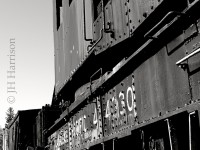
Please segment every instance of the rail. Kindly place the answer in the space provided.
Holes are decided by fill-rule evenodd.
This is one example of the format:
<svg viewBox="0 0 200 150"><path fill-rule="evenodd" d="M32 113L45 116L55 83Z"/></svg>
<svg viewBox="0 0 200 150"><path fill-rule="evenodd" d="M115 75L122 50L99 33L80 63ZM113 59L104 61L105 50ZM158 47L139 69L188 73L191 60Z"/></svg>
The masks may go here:
<svg viewBox="0 0 200 150"><path fill-rule="evenodd" d="M99 71L100 73L100 77L102 77L102 68L98 69L90 78L90 90L92 94L92 79Z"/></svg>
<svg viewBox="0 0 200 150"><path fill-rule="evenodd" d="M89 54L92 50L93 52L93 50L98 43L100 42L103 37L103 35L104 29L101 29L100 33L101 35L97 41L92 45L88 45L87 50ZM90 49L88 48L91 47Z"/></svg>
<svg viewBox="0 0 200 150"><path fill-rule="evenodd" d="M111 33L111 37L115 38L114 37L114 31L111 30L111 22L108 22L107 24L109 27L110 28L106 28L106 23L105 16L105 9L103 1L102 0L102 5L103 19L103 24L104 32L107 33ZM110 3L112 3L112 0L110 0Z"/></svg>
<svg viewBox="0 0 200 150"><path fill-rule="evenodd" d="M200 48L198 48L198 49L189 54L180 60L176 62L177 67L178 66L181 66L183 62L187 60L193 56L199 53L200 52Z"/></svg>
<svg viewBox="0 0 200 150"><path fill-rule="evenodd" d="M88 39L86 36L86 24L85 11L85 0L83 0L83 12L84 18L83 16L84 20L84 40L86 41L90 41L90 45L91 44L93 43L93 39Z"/></svg>
<svg viewBox="0 0 200 150"><path fill-rule="evenodd" d="M157 29L155 28L159 28L159 26L170 16L174 14L176 15L174 18L178 16L181 16L186 14L179 12L175 11L171 11L167 13L154 27L144 35L145 39L146 37L151 38L158 38L156 37L150 36L151 33Z"/></svg>

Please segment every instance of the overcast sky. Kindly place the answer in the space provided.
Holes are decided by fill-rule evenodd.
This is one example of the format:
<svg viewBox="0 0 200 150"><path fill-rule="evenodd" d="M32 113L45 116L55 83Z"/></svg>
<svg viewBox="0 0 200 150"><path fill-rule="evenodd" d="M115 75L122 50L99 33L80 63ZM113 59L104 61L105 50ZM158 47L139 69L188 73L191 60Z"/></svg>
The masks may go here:
<svg viewBox="0 0 200 150"><path fill-rule="evenodd" d="M19 110L32 109L41 108L43 105L51 103L54 85L54 59L53 36L53 23L52 0L0 0L0 126L4 127L5 121L5 114L8 107L14 107L15 113ZM9 74L8 71L13 70L16 72L11 75L16 77L14 78L8 78ZM13 96L15 100L13 104L9 103L8 100L9 96ZM15 39L15 44L10 43L10 39ZM10 64L11 57L8 55L12 55L12 63L14 62L16 64ZM6 82L15 82L15 84L9 84ZM15 54L11 52L11 48L14 52L15 50ZM12 92L14 89L16 93Z"/></svg>

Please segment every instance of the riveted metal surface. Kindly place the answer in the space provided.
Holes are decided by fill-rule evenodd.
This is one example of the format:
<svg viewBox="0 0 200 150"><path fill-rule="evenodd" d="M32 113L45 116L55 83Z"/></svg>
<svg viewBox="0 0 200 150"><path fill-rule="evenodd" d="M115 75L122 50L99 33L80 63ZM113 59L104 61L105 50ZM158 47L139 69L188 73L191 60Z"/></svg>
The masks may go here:
<svg viewBox="0 0 200 150"><path fill-rule="evenodd" d="M124 81L122 81L116 86L116 90L118 103L119 108L118 109L119 113L118 111L119 118L118 119L117 129L119 130L123 127L127 125L128 121L127 123L128 119L127 114L126 99L125 101L126 90L126 81L122 80Z"/></svg>
<svg viewBox="0 0 200 150"><path fill-rule="evenodd" d="M62 28L60 25L60 29L59 27L58 31L55 31L55 43L56 41L55 45L56 49L54 50L55 56L55 72L56 70L55 78L56 82L55 80L56 84L56 91L57 93L60 89L62 85L62 67L61 69L62 61L62 48L61 50L62 46Z"/></svg>
<svg viewBox="0 0 200 150"><path fill-rule="evenodd" d="M59 149L63 150L68 148L69 146L69 138L68 123L65 124L51 135L51 136L48 137L48 143L50 146L50 150L55 150Z"/></svg>
<svg viewBox="0 0 200 150"><path fill-rule="evenodd" d="M191 93L192 95L193 100L195 100L200 99L200 58L199 60L200 55L199 53L189 58L188 61L186 61L188 64L188 70L190 85L192 89ZM186 37L184 38L188 39L186 43L185 44L187 51L187 55L191 53L200 48L200 33L199 35L198 30L200 29L200 25L198 22L198 25L195 25L195 24L191 26L186 30L185 35Z"/></svg>
<svg viewBox="0 0 200 150"><path fill-rule="evenodd" d="M162 1L163 0L141 0L139 1L138 2L139 11L140 17L140 21L138 22L141 22L145 20L154 10Z"/></svg>
<svg viewBox="0 0 200 150"><path fill-rule="evenodd" d="M99 38L100 40L101 34L101 29L103 29L103 13L101 12L93 24L93 30L94 28L93 34L93 38L95 39L93 39L96 43L98 40ZM100 41L99 42L95 48L97 51L101 51L103 47L102 40ZM105 35L104 31L103 34Z"/></svg>
<svg viewBox="0 0 200 150"><path fill-rule="evenodd" d="M155 67L155 58L151 58L144 62L135 72L136 92L137 102L136 100L138 111L139 120L141 123L141 121L150 119L150 118L158 116L159 112L161 111L160 100L157 94L159 94L158 82L157 76L158 78L158 73Z"/></svg>
<svg viewBox="0 0 200 150"><path fill-rule="evenodd" d="M69 10L70 12L69 5L69 0L62 0L63 8L63 29L64 33L63 33L65 37L66 35L69 31L69 18L70 20L69 15Z"/></svg>
<svg viewBox="0 0 200 150"><path fill-rule="evenodd" d="M127 3L124 4L127 5L128 9L127 13L125 14L128 15L129 21L129 23L130 37L131 35L134 31L139 25L141 21L139 20L141 20L140 16L141 18L139 11L138 1L134 0L127 0Z"/></svg>
<svg viewBox="0 0 200 150"><path fill-rule="evenodd" d="M71 117L68 123L69 131L69 149L72 149L72 140L73 136L72 132L73 128L72 119Z"/></svg>
<svg viewBox="0 0 200 150"><path fill-rule="evenodd" d="M113 15L111 1L109 1L105 7L105 25L106 29L111 30L109 31L113 31ZM111 37L111 33L106 33L104 34L103 43L103 50L107 49L111 44L111 41L115 40Z"/></svg>
<svg viewBox="0 0 200 150"><path fill-rule="evenodd" d="M69 30L66 34L66 36L64 38L64 49L65 63L65 69L64 67L65 71L65 79L66 81L69 77L71 73L71 68L72 64L71 59L71 50L69 46L70 37L69 34L70 31Z"/></svg>
<svg viewBox="0 0 200 150"><path fill-rule="evenodd" d="M60 76L59 74L60 80L59 78L60 83L59 87L60 87L62 88L64 83L65 77L65 69L64 71L65 67L65 60L64 55L65 57L64 52L63 44L64 46L63 41L64 41L63 38L64 40L63 35L63 24L61 24L58 30L58 35L59 47L58 51L59 59L59 66Z"/></svg>
<svg viewBox="0 0 200 150"><path fill-rule="evenodd" d="M130 75L127 77L117 85L106 93L106 95L103 100L103 107L104 127L104 131L105 135L109 135L115 132L121 131L124 128L128 126L135 125L137 119L136 100L135 92L134 77L133 75Z"/></svg>
<svg viewBox="0 0 200 150"><path fill-rule="evenodd" d="M113 107L111 101L112 103L112 89L106 93L105 94L103 97L102 101L103 105L103 113L102 113L104 122L103 127L104 125L104 135L107 136L111 134L112 132L112 125L111 121L112 121L111 111L113 111L112 108Z"/></svg>
<svg viewBox="0 0 200 150"><path fill-rule="evenodd" d="M179 36L167 45L167 49L165 46L158 52L147 60L134 71L135 77L136 92L137 102L136 100L138 111L139 121L141 122L158 116L169 111L175 110L177 108L182 107L190 102L190 95L188 78L187 71L185 71L176 66L176 61L182 58L185 54L185 50L184 45L179 43L182 43L183 39Z"/></svg>
<svg viewBox="0 0 200 150"><path fill-rule="evenodd" d="M80 61L78 54L79 50L78 31L77 16L77 12L76 1L72 1L71 5L70 6L70 23L69 32L70 30L69 35L70 39L69 44L69 48L71 55L71 62L72 66L71 67L71 71L74 72L76 67L77 67ZM73 18L75 17L76 19Z"/></svg>
<svg viewBox="0 0 200 150"><path fill-rule="evenodd" d="M78 47L77 54L79 58L79 64L81 59L82 61L88 53L87 50L87 46L89 45L89 41L85 41L85 36L88 39L92 39L92 20L93 20L92 15L92 10L91 1L87 0L85 2L85 9L84 8L83 10L84 5L82 0L75 0L76 12L77 27L78 39ZM84 10L85 10L85 19L84 16ZM84 22L85 20L85 24Z"/></svg>
<svg viewBox="0 0 200 150"><path fill-rule="evenodd" d="M91 143L94 142L99 139L102 138L102 122L100 104L100 98L99 96L95 98L94 99L90 104L88 104L85 106L70 119L69 124L69 135L70 147L71 149L75 148L79 148L85 145L86 146Z"/></svg>
<svg viewBox="0 0 200 150"><path fill-rule="evenodd" d="M116 44L129 37L129 31L128 20L128 16L126 14L128 10L126 5L124 4L126 4L126 0L112 0L112 9L114 29L114 33L115 41L114 40L113 45Z"/></svg>

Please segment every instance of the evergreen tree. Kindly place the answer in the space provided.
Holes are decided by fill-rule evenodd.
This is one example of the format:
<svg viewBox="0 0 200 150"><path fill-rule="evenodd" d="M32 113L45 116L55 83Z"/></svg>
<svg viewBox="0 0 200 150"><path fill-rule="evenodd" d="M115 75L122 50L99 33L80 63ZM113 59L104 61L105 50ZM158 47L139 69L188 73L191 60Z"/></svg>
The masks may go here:
<svg viewBox="0 0 200 150"><path fill-rule="evenodd" d="M15 115L14 113L14 109L11 107L9 107L6 113L6 122L5 127L7 128L9 123L12 121Z"/></svg>

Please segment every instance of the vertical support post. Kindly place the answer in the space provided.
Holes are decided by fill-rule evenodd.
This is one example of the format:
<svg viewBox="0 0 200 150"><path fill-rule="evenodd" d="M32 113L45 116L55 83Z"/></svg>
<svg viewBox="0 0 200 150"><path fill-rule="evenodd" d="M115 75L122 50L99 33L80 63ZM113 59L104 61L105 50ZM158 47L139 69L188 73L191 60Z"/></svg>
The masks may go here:
<svg viewBox="0 0 200 150"><path fill-rule="evenodd" d="M113 150L115 150L115 139L113 139Z"/></svg>
<svg viewBox="0 0 200 150"><path fill-rule="evenodd" d="M169 119L166 119L167 122L168 132L170 144L170 150L173 150L172 143L171 135L171 131L169 121Z"/></svg>
<svg viewBox="0 0 200 150"><path fill-rule="evenodd" d="M188 120L189 124L189 150L192 150L192 141L191 137L192 139L191 126L191 115L195 114L195 112L191 112L190 114L189 112L189 119L188 117L189 121Z"/></svg>
<svg viewBox="0 0 200 150"><path fill-rule="evenodd" d="M100 143L102 144L102 150L104 150L104 143Z"/></svg>

